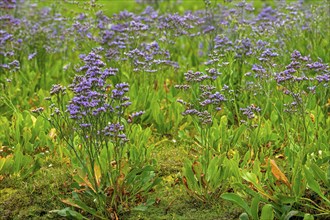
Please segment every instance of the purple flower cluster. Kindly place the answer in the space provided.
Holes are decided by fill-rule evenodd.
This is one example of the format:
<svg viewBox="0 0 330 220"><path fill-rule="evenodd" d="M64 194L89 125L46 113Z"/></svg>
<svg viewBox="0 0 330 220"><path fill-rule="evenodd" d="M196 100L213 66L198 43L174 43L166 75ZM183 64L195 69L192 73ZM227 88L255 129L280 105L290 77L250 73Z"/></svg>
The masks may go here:
<svg viewBox="0 0 330 220"><path fill-rule="evenodd" d="M194 72L190 70L188 72L184 74L185 78L186 81L189 82L201 82L205 80L210 79L210 76L202 72L196 71L198 72Z"/></svg>
<svg viewBox="0 0 330 220"><path fill-rule="evenodd" d="M20 67L20 62L16 59L15 58L15 51L21 44L21 38L17 39L17 36L14 35L15 30L17 29L20 24L20 20L9 14L6 14L2 15L1 13L0 18L0 60L3 56L5 62L1 62L0 65L3 69L9 70L13 70L14 71L19 69ZM15 1L6 1L2 3L1 2L0 9L0 13L3 6L6 9L10 9L12 4L14 5Z"/></svg>
<svg viewBox="0 0 330 220"><path fill-rule="evenodd" d="M59 84L54 84L51 89L50 92L51 97L53 95L61 94L65 94L66 88Z"/></svg>
<svg viewBox="0 0 330 220"><path fill-rule="evenodd" d="M255 114L259 113L261 110L260 108L254 105L251 105L245 108L240 108L240 111L244 112L243 113L243 115L247 116L248 119L252 119L255 118Z"/></svg>
<svg viewBox="0 0 330 220"><path fill-rule="evenodd" d="M165 39L170 40L167 42L171 42L170 38L173 36L176 37L184 35L189 35L189 30L194 28L192 21L194 21L197 19L194 15L187 13L186 15L182 16L176 13L174 14L169 14L159 17L159 20L158 27L160 30L164 30L165 38ZM168 38L165 37L168 36Z"/></svg>
<svg viewBox="0 0 330 220"><path fill-rule="evenodd" d="M102 132L104 136L108 136L114 138L118 138L122 141L125 142L129 141L128 140L126 136L123 132L124 132L124 126L119 123L108 123L108 124L102 131Z"/></svg>
<svg viewBox="0 0 330 220"><path fill-rule="evenodd" d="M324 82L328 82L330 75L329 66L321 62L322 61L317 62L313 62L309 56L302 56L299 51L293 51L291 55L291 60L290 64L286 66L284 71L280 72L275 75L275 79L279 84L287 82L294 82L311 81L309 82L316 81L319 83ZM312 75L316 73L315 77Z"/></svg>
<svg viewBox="0 0 330 220"><path fill-rule="evenodd" d="M111 86L106 82L107 78L116 74L117 70L112 68L106 69L102 69L105 65L100 56L93 51L86 56L84 55L81 56L85 63L85 65L79 68L79 71L84 71L86 75L79 75L74 78L73 82L70 86L70 89L73 91L75 96L72 98L68 106L68 111L72 119L78 120L80 124L84 125L89 124L88 122L91 116L95 117L99 116L103 113L109 112L113 112L114 110L111 104L111 100L114 99L121 101L124 99L127 101L124 95L128 90L128 85L123 86L120 84L116 85L116 89L112 90L112 94L110 97L106 92Z"/></svg>
<svg viewBox="0 0 330 220"><path fill-rule="evenodd" d="M191 70L184 74L186 80L188 84L180 85L176 85L175 88L180 89L184 91L184 93L188 94L190 90L195 90L192 92L198 94L194 97L189 97L193 99L189 102L180 99L176 100L186 108L182 115L186 116L187 115L196 116L201 124L206 125L212 125L212 115L221 110L221 104L227 101L224 95L217 91L216 92L216 87L206 83L206 81L212 82L218 77L215 77L213 68L206 73L200 72L195 72L191 71Z"/></svg>
<svg viewBox="0 0 330 220"><path fill-rule="evenodd" d="M67 51L66 43L72 35L69 29L70 25L68 19L46 7L41 9L38 9L36 4L32 4L27 1L22 0L18 1L14 0L2 0L0 3L0 61L1 59L0 70L11 70L15 67L10 64L17 59L22 66L24 64L23 60L26 56L28 62L34 58L38 59L38 61L32 63L38 65L38 72L45 72L45 64L40 59L46 59L47 54L63 52Z"/></svg>
<svg viewBox="0 0 330 220"><path fill-rule="evenodd" d="M218 92L216 92L212 93L212 92L215 88L215 87L208 85L200 85L200 87L201 95L200 93L201 101L198 103L202 106L212 105L216 106L216 110L221 110L220 106L222 102L225 102L226 100L227 99L223 95Z"/></svg>
<svg viewBox="0 0 330 220"><path fill-rule="evenodd" d="M275 74L274 79L278 85L280 85L284 95L290 97L290 101L284 105L285 109L284 110L285 112L294 113L296 112L303 113L305 112L305 108L307 97L310 95L317 95L316 91L318 87L328 87L328 83L330 78L329 66L321 61L313 62L310 56L304 56L298 51L296 50L291 53L291 62L285 66L285 70Z"/></svg>
<svg viewBox="0 0 330 220"><path fill-rule="evenodd" d="M0 3L0 8L3 9L14 9L16 6L16 0L2 0Z"/></svg>
<svg viewBox="0 0 330 220"><path fill-rule="evenodd" d="M203 111L199 111L195 109L186 109L183 113L182 111L182 115L187 116L185 115L197 116L199 120L199 122L203 125L211 125L212 123L212 116L209 112L205 110Z"/></svg>
<svg viewBox="0 0 330 220"><path fill-rule="evenodd" d="M118 71L117 69L107 68L99 53L102 49L98 48L86 55L79 55L85 64L76 70L85 74L75 76L72 83L68 86L73 95L70 100L66 110L67 114L59 115L63 109L60 109L65 100L63 99L59 102L50 106L53 112L51 115L56 125L58 117L63 117L68 114L68 119L73 120L72 128L76 131L83 137L90 139L90 141L95 141L95 144L99 143L100 139L95 137L102 134L105 140L113 141L117 144L122 144L129 141L124 133L124 126L121 121L125 116L124 111L131 103L129 97L126 95L129 91L129 83L119 83L113 86L109 82L111 81L110 77L115 76ZM49 94L58 98L66 94L66 88L60 85L54 84ZM144 111L134 112L128 119L128 123L132 122L132 119L142 115ZM36 112L40 112L37 108ZM66 123L70 123L68 120Z"/></svg>
<svg viewBox="0 0 330 220"><path fill-rule="evenodd" d="M163 64L166 65L171 66L175 68L179 68L178 63L170 60L170 53L160 48L159 44L155 41L154 42L148 43L142 43L139 48L140 49L136 48L127 52L124 52L124 56L121 60L125 60L129 59L133 65L133 71L156 72L158 68L156 67Z"/></svg>
<svg viewBox="0 0 330 220"><path fill-rule="evenodd" d="M261 65L253 64L252 69L252 70L255 74L253 75L257 78L266 78L270 75L268 73L267 75L267 70L262 66Z"/></svg>

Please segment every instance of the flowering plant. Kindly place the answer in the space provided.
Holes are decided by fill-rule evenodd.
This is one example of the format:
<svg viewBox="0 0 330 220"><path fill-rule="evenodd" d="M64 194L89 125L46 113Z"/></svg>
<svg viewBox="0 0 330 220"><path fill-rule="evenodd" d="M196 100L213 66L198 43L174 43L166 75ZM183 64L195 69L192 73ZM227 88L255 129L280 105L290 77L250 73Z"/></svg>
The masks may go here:
<svg viewBox="0 0 330 220"><path fill-rule="evenodd" d="M214 148L213 142L221 137L214 137L212 128L216 114L220 111L222 105L226 100L225 96L219 92L213 84L219 75L216 70L212 68L206 73L189 71L184 74L187 84L181 85L177 85L176 88L184 90L186 94L189 89L193 93L188 102L181 99L176 100L181 104L184 105L186 109L182 114L184 116L191 116L194 122L194 125L201 137L197 137L201 146L202 151L198 159L193 161L189 160L186 160L183 170L183 182L189 194L198 200L205 202L213 202L212 198L219 198L226 181L232 175L228 171L232 162L226 158L225 153L220 154L219 149Z"/></svg>
<svg viewBox="0 0 330 220"><path fill-rule="evenodd" d="M54 97L49 99L55 102L50 105L52 112L49 119L69 148L69 153L72 165L76 173L73 177L78 184L77 189L79 193L73 191L73 199L63 200L66 204L80 208L89 213L102 219L116 218L118 212L128 209L132 202L138 204L145 202L145 195L158 181L151 166L140 165L133 168L129 166L129 150L126 143L130 141L125 133L128 123L132 123L135 117L142 115L143 111L132 113L127 121L124 112L131 103L127 94L129 87L129 83L119 83L114 86L110 84L110 77L115 75L118 70L110 68L103 69L105 64L95 50L86 55L80 55L86 65L78 68L77 72L84 72L84 75L76 75L68 90L74 94L66 106L66 88L60 85L53 85L50 94ZM65 215L72 214L72 209L69 213L60 209L59 214ZM43 110L37 108L37 112Z"/></svg>

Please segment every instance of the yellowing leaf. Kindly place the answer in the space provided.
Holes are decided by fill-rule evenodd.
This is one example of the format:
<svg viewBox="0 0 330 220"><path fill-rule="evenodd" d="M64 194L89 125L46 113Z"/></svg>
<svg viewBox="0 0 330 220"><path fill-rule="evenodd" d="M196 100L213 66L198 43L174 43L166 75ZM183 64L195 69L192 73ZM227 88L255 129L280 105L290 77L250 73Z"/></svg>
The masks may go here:
<svg viewBox="0 0 330 220"><path fill-rule="evenodd" d="M82 170L77 170L77 172L75 176L74 177L75 181L81 186L86 186L95 192L96 192L96 190L93 185L90 181L87 174Z"/></svg>
<svg viewBox="0 0 330 220"><path fill-rule="evenodd" d="M311 112L310 117L313 123L315 122L315 118L314 113L313 115Z"/></svg>
<svg viewBox="0 0 330 220"><path fill-rule="evenodd" d="M275 161L271 159L269 160L271 167L271 171L275 178L279 181L283 183L290 188L291 188L291 186L286 176L285 175L280 169L277 165Z"/></svg>
<svg viewBox="0 0 330 220"><path fill-rule="evenodd" d="M96 165L94 169L95 171L95 176L97 183L98 186L100 186L101 178L102 174L101 173L100 167Z"/></svg>
<svg viewBox="0 0 330 220"><path fill-rule="evenodd" d="M68 199L62 199L61 201L66 204L77 208L81 209L81 207L73 202L72 200Z"/></svg>
<svg viewBox="0 0 330 220"><path fill-rule="evenodd" d="M56 129L55 128L51 128L49 132L49 136L54 142L54 140L56 137Z"/></svg>
<svg viewBox="0 0 330 220"><path fill-rule="evenodd" d="M31 119L33 123L34 126L35 124L37 119L35 119L37 118L32 115L31 116Z"/></svg>

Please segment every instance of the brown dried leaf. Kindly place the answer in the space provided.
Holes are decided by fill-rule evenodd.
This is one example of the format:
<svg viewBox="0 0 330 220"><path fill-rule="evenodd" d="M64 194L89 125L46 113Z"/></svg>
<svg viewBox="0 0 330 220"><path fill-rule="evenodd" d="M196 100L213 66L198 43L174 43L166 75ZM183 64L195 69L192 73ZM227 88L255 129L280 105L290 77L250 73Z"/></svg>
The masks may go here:
<svg viewBox="0 0 330 220"><path fill-rule="evenodd" d="M74 203L69 199L62 199L61 201L64 203L73 207L75 207L80 209L81 207Z"/></svg>
<svg viewBox="0 0 330 220"><path fill-rule="evenodd" d="M275 178L279 181L283 183L291 189L291 186L286 176L285 175L280 169L277 165L275 161L275 160L270 159L269 161L271 166L271 171Z"/></svg>
<svg viewBox="0 0 330 220"><path fill-rule="evenodd" d="M184 175L182 179L184 185L188 190L189 188L187 182L186 176L185 178Z"/></svg>

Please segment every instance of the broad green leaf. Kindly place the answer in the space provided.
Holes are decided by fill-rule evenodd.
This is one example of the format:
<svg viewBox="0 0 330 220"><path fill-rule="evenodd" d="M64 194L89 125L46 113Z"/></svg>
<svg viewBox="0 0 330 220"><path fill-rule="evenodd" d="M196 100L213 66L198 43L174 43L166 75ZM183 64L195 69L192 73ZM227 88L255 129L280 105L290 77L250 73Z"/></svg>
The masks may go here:
<svg viewBox="0 0 330 220"><path fill-rule="evenodd" d="M271 119L272 124L275 124L276 123L278 119L278 114L277 116L278 113L276 111L272 111L270 119Z"/></svg>
<svg viewBox="0 0 330 220"><path fill-rule="evenodd" d="M81 219L87 220L89 219L85 217L79 213L73 210L68 207L65 208L61 210L56 210L50 211L56 213L61 216L64 217L72 217L78 220L83 220Z"/></svg>
<svg viewBox="0 0 330 220"><path fill-rule="evenodd" d="M295 171L296 175L293 179L292 177L292 186L294 194L294 195L298 197L302 195L303 192L301 192L305 189L302 188L302 175L301 168L296 168L296 173ZM300 170L297 170L298 169Z"/></svg>
<svg viewBox="0 0 330 220"><path fill-rule="evenodd" d="M243 213L239 216L239 220L249 220L249 218L248 214L244 212L245 213Z"/></svg>
<svg viewBox="0 0 330 220"><path fill-rule="evenodd" d="M22 152L20 151L16 151L13 159L14 160L14 164L13 171L14 173L18 173L21 170L24 159L24 156Z"/></svg>
<svg viewBox="0 0 330 220"><path fill-rule="evenodd" d="M313 163L312 162L309 166L310 168L313 172L319 179L323 181L323 183L327 185L329 187L330 187L330 183L327 180L326 176L326 172L321 169L320 167Z"/></svg>
<svg viewBox="0 0 330 220"><path fill-rule="evenodd" d="M295 210L293 210L291 211L284 216L283 219L284 220L290 220L291 217L296 216L299 212Z"/></svg>
<svg viewBox="0 0 330 220"><path fill-rule="evenodd" d="M259 182L258 184L258 179L256 175L256 174L249 172L245 172L242 174L242 178L247 181L252 183L252 184L256 186L260 186Z"/></svg>
<svg viewBox="0 0 330 220"><path fill-rule="evenodd" d="M20 140L21 133L20 130L21 125L23 121L23 117L22 114L18 113L16 113L15 116L16 116L14 120L15 122L15 137L17 141Z"/></svg>
<svg viewBox="0 0 330 220"><path fill-rule="evenodd" d="M141 211L145 211L151 206L154 204L155 204L155 200L153 199L148 199L146 203L145 204L134 207L132 210Z"/></svg>
<svg viewBox="0 0 330 220"><path fill-rule="evenodd" d="M289 196L284 194L280 194L279 193L278 198L281 202L283 204L292 204L296 202L296 197L293 196Z"/></svg>
<svg viewBox="0 0 330 220"><path fill-rule="evenodd" d="M245 212L246 212L251 216L252 214L250 208L246 202L239 196L237 194L231 193L225 193L221 195L221 198L232 202L243 208Z"/></svg>
<svg viewBox="0 0 330 220"><path fill-rule="evenodd" d="M236 186L240 188L253 197L257 197L261 200L259 201L267 202L267 200L262 197L261 197L260 193L257 192L253 190L248 186L244 184L240 183L235 183Z"/></svg>
<svg viewBox="0 0 330 220"><path fill-rule="evenodd" d="M228 169L230 173L229 174L234 177L238 179L239 177L240 179L240 174L238 162L240 159L237 151L236 153L235 151L236 155L234 155L234 158L225 160L224 163L226 165L226 169Z"/></svg>
<svg viewBox="0 0 330 220"><path fill-rule="evenodd" d="M310 214L306 213L305 215L304 213L304 217L303 220L314 220L314 216Z"/></svg>
<svg viewBox="0 0 330 220"><path fill-rule="evenodd" d="M197 188L197 182L195 178L194 174L191 168L192 163L189 161L188 160L185 164L184 168L183 169L183 176L186 178L187 182L187 186L188 186L190 190L197 190L198 186Z"/></svg>
<svg viewBox="0 0 330 220"><path fill-rule="evenodd" d="M273 220L274 218L274 213L273 206L271 204L267 204L263 206L261 213L260 220Z"/></svg>
<svg viewBox="0 0 330 220"><path fill-rule="evenodd" d="M218 167L221 166L221 163L219 163L219 158L217 157L215 157L211 159L209 166L206 173L206 178L207 182L213 182L213 184L217 184L213 181L220 182L221 182L220 175L221 169Z"/></svg>
<svg viewBox="0 0 330 220"><path fill-rule="evenodd" d="M245 125L241 125L238 129L236 129L234 137L232 141L232 144L235 145L236 145L236 144L243 133L246 129L246 126Z"/></svg>
<svg viewBox="0 0 330 220"><path fill-rule="evenodd" d="M251 205L251 215L254 220L257 220L258 219L259 207L260 199L258 197L254 197L252 200Z"/></svg>
<svg viewBox="0 0 330 220"><path fill-rule="evenodd" d="M242 163L240 164L244 166L245 165L246 165L251 158L251 152L249 151L247 151L244 156L243 159Z"/></svg>
<svg viewBox="0 0 330 220"><path fill-rule="evenodd" d="M316 180L314 179L314 175L310 172L306 165L304 167L305 177L307 181L309 187L315 192L323 199L329 204L330 204L330 202L324 195L321 190L320 186Z"/></svg>
<svg viewBox="0 0 330 220"><path fill-rule="evenodd" d="M105 219L105 218L99 215L96 210L90 207L79 199L76 195L74 199L70 199L60 200L64 203L77 208L82 209L82 210L87 212L101 219ZM74 193L73 194L74 196Z"/></svg>
<svg viewBox="0 0 330 220"><path fill-rule="evenodd" d="M0 158L0 173L2 173L2 170L6 162L9 158L8 157L6 158Z"/></svg>

